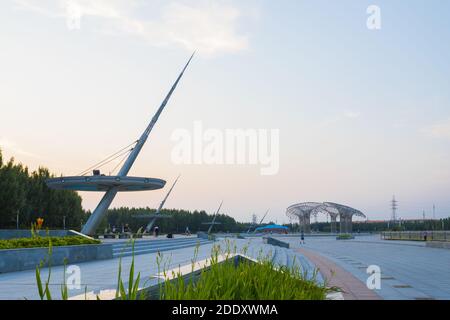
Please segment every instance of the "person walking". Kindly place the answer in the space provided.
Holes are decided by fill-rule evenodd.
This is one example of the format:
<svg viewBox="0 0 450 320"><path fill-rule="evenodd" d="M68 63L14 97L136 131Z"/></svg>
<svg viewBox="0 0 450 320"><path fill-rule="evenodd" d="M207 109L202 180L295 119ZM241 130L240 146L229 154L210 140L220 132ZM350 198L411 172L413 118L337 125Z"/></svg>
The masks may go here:
<svg viewBox="0 0 450 320"><path fill-rule="evenodd" d="M185 234L186 236L190 236L191 234L191 233L188 226L187 226L185 230Z"/></svg>
<svg viewBox="0 0 450 320"><path fill-rule="evenodd" d="M301 239L300 243L303 244L305 244L304 237L304 233L305 232L301 231Z"/></svg>
<svg viewBox="0 0 450 320"><path fill-rule="evenodd" d="M156 226L154 228L154 236L157 237L158 237L159 233L159 228L160 227Z"/></svg>

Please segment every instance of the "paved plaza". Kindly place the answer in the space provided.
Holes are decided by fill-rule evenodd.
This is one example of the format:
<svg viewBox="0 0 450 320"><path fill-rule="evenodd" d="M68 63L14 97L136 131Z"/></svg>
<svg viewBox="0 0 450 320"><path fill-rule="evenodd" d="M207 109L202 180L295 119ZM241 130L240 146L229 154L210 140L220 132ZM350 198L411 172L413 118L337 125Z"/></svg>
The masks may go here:
<svg viewBox="0 0 450 320"><path fill-rule="evenodd" d="M425 242L381 240L378 235L371 236L358 236L353 240L337 240L333 237L306 237L306 244L301 246L297 237L280 237L279 239L290 243L291 247L305 249L312 253L325 258L347 271L364 283L369 276L366 272L368 265L378 265L381 269L381 290L374 291L384 299L450 299L450 250L425 247Z"/></svg>

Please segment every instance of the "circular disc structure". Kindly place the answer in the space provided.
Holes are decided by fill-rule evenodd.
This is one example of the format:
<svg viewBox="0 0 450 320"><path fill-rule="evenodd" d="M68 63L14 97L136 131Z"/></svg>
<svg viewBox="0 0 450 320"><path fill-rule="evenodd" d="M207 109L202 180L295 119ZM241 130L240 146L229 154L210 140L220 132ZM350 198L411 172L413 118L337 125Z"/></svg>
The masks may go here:
<svg viewBox="0 0 450 320"><path fill-rule="evenodd" d="M134 177L124 176L102 176L79 176L55 178L49 179L46 181L48 186L53 189L79 191L107 191L113 188L119 192L144 191L162 189L165 185L166 181L155 178Z"/></svg>

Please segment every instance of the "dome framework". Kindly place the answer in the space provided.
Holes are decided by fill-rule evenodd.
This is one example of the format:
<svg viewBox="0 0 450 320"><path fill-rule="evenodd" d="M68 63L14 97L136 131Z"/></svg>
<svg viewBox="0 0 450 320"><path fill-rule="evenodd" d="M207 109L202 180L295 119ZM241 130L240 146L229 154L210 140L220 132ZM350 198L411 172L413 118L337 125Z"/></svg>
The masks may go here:
<svg viewBox="0 0 450 320"><path fill-rule="evenodd" d="M331 220L331 233L337 233L337 219L339 216L340 228L340 233L352 233L352 218L355 216L366 218L365 214L358 210L348 206L332 202L304 202L302 203L294 204L287 208L286 213L288 217L292 219L295 218L299 219L300 228L303 233L311 233L310 221L311 215L316 216L321 213L329 215Z"/></svg>

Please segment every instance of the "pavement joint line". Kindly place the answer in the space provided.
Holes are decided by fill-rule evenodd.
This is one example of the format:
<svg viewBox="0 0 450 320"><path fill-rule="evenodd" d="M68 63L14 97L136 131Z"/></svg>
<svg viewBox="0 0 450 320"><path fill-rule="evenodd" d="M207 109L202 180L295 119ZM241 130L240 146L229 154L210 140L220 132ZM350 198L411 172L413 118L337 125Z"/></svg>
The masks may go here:
<svg viewBox="0 0 450 320"><path fill-rule="evenodd" d="M392 287L401 289L406 288L413 288L412 286L404 284L399 284L401 285L392 285Z"/></svg>

